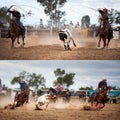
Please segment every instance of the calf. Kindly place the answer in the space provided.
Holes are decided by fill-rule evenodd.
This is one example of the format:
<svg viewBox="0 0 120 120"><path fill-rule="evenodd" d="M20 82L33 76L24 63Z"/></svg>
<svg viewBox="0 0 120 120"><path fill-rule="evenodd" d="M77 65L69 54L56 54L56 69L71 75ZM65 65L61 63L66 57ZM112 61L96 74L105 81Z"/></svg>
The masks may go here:
<svg viewBox="0 0 120 120"><path fill-rule="evenodd" d="M59 34L59 39L64 42L65 51L66 50L71 50L70 45L69 46L71 39L72 41L74 46L76 47L76 45L72 36L71 32L67 29L62 29L64 30L60 30L58 34Z"/></svg>
<svg viewBox="0 0 120 120"><path fill-rule="evenodd" d="M42 109L38 107L40 106L47 105L45 106L45 110L46 110L50 102L55 102L56 100L56 96L49 94L45 94L37 98L36 105L36 109L38 110L42 110Z"/></svg>

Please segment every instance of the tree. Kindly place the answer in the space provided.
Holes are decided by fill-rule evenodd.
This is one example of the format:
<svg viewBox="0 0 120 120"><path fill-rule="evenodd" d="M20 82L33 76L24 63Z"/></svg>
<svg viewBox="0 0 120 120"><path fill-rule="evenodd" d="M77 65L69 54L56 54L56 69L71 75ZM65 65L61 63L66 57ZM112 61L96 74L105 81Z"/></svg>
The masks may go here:
<svg viewBox="0 0 120 120"><path fill-rule="evenodd" d="M34 87L36 89L40 88L39 87L39 86L44 87L45 87L45 81L46 81L44 77L40 74L37 75L36 73L33 73L29 75L29 79L28 83L29 81L29 86Z"/></svg>
<svg viewBox="0 0 120 120"><path fill-rule="evenodd" d="M17 83L18 83L19 80L23 80L24 79L28 81L28 79L29 73L25 71L23 71L19 73L18 76L13 77L12 81L11 79L11 84L13 85Z"/></svg>
<svg viewBox="0 0 120 120"><path fill-rule="evenodd" d="M93 90L93 87L91 85L90 87L86 86L88 87L82 87L78 89L80 90Z"/></svg>
<svg viewBox="0 0 120 120"><path fill-rule="evenodd" d="M26 79L24 80L28 81L28 85L36 89L37 89L40 87L38 86L45 87L45 81L46 81L44 77L40 74L36 75L38 74L34 73L31 74L25 71L21 71L23 72L20 72L18 76L16 76L12 79L11 84L15 84L18 83L19 79L20 80Z"/></svg>
<svg viewBox="0 0 120 120"><path fill-rule="evenodd" d="M66 73L65 70L60 70L62 69L58 68L54 71L54 73L57 78L53 83L55 87L56 86L57 86L58 83L62 84L64 86L68 87L74 83L73 78L74 80L75 73Z"/></svg>
<svg viewBox="0 0 120 120"><path fill-rule="evenodd" d="M82 17L81 22L81 26L84 28L89 28L90 24L90 17L87 15L86 15Z"/></svg>
<svg viewBox="0 0 120 120"><path fill-rule="evenodd" d="M10 15L7 15L7 14L6 10L7 12L7 7L3 7L1 8L0 9L0 26L3 27L4 27L4 23L5 24L9 21L10 17Z"/></svg>
<svg viewBox="0 0 120 120"><path fill-rule="evenodd" d="M116 10L112 9L111 10L110 9L108 13L109 19L109 21L112 23L120 24L120 12Z"/></svg>
<svg viewBox="0 0 120 120"><path fill-rule="evenodd" d="M39 2L44 8L44 10L45 14L49 16L51 21L52 21L56 24L59 23L60 19L65 15L65 11L62 11L58 10L58 6L59 7L65 6L63 5L68 1L66 0L37 0L37 2Z"/></svg>

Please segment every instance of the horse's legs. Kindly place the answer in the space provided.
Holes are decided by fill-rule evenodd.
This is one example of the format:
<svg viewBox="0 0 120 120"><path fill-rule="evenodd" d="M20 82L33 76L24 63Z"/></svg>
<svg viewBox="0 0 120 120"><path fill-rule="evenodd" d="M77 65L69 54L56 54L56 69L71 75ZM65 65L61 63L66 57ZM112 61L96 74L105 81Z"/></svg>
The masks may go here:
<svg viewBox="0 0 120 120"><path fill-rule="evenodd" d="M24 38L26 37L22 36L23 46L25 45Z"/></svg>
<svg viewBox="0 0 120 120"><path fill-rule="evenodd" d="M12 38L12 44L11 48L15 47L14 46L14 43L16 38L12 37L11 40Z"/></svg>
<svg viewBox="0 0 120 120"><path fill-rule="evenodd" d="M97 47L100 47L101 37L100 37L98 42Z"/></svg>
<svg viewBox="0 0 120 120"><path fill-rule="evenodd" d="M110 40L109 38L106 46L106 48L108 48Z"/></svg>
<svg viewBox="0 0 120 120"><path fill-rule="evenodd" d="M94 98L91 98L91 106L93 106Z"/></svg>
<svg viewBox="0 0 120 120"><path fill-rule="evenodd" d="M104 102L102 107L99 108L101 109L105 107L105 103Z"/></svg>
<svg viewBox="0 0 120 120"><path fill-rule="evenodd" d="M103 50L106 46L106 38L104 38L103 41L104 45L103 46Z"/></svg>
<svg viewBox="0 0 120 120"><path fill-rule="evenodd" d="M16 92L14 100L12 107L13 108L16 106L15 103L17 100L18 96L18 92Z"/></svg>
<svg viewBox="0 0 120 120"><path fill-rule="evenodd" d="M20 44L19 39L19 35L17 38L17 43Z"/></svg>

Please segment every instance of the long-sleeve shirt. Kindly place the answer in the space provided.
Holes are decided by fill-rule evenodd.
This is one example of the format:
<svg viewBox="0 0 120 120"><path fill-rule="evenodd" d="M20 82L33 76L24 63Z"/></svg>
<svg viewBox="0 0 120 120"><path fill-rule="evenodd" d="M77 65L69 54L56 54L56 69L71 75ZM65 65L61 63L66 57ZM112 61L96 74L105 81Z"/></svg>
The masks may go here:
<svg viewBox="0 0 120 120"><path fill-rule="evenodd" d="M104 19L108 20L108 13L106 11L106 13L102 11L104 10L98 10L101 15L102 15Z"/></svg>
<svg viewBox="0 0 120 120"><path fill-rule="evenodd" d="M21 92L22 92L26 89L27 85L25 82L21 82L19 79L20 88Z"/></svg>
<svg viewBox="0 0 120 120"><path fill-rule="evenodd" d="M11 13L13 17L15 17L17 21L20 21L21 15L19 11L11 11L10 8L6 11L10 13Z"/></svg>
<svg viewBox="0 0 120 120"><path fill-rule="evenodd" d="M100 89L102 89L106 87L107 87L107 83L105 81L101 81L98 85L98 89L102 88Z"/></svg>

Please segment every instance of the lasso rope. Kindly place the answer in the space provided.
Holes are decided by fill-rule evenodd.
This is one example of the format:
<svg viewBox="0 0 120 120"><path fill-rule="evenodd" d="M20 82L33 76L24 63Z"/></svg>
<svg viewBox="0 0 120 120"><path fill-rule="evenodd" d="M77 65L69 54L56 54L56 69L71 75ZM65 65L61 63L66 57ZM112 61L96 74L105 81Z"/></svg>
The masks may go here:
<svg viewBox="0 0 120 120"><path fill-rule="evenodd" d="M31 10L28 11L24 9L21 7L19 6L23 6L33 8L37 10L40 10L38 11L42 13L42 15L43 17L43 12L41 12L41 10L35 7L34 7L27 5L12 5L15 6L18 8L19 8L26 13L23 17L25 16L29 16L35 19L41 19L33 16L34 12L33 14ZM42 18L42 17L41 17L41 18Z"/></svg>

